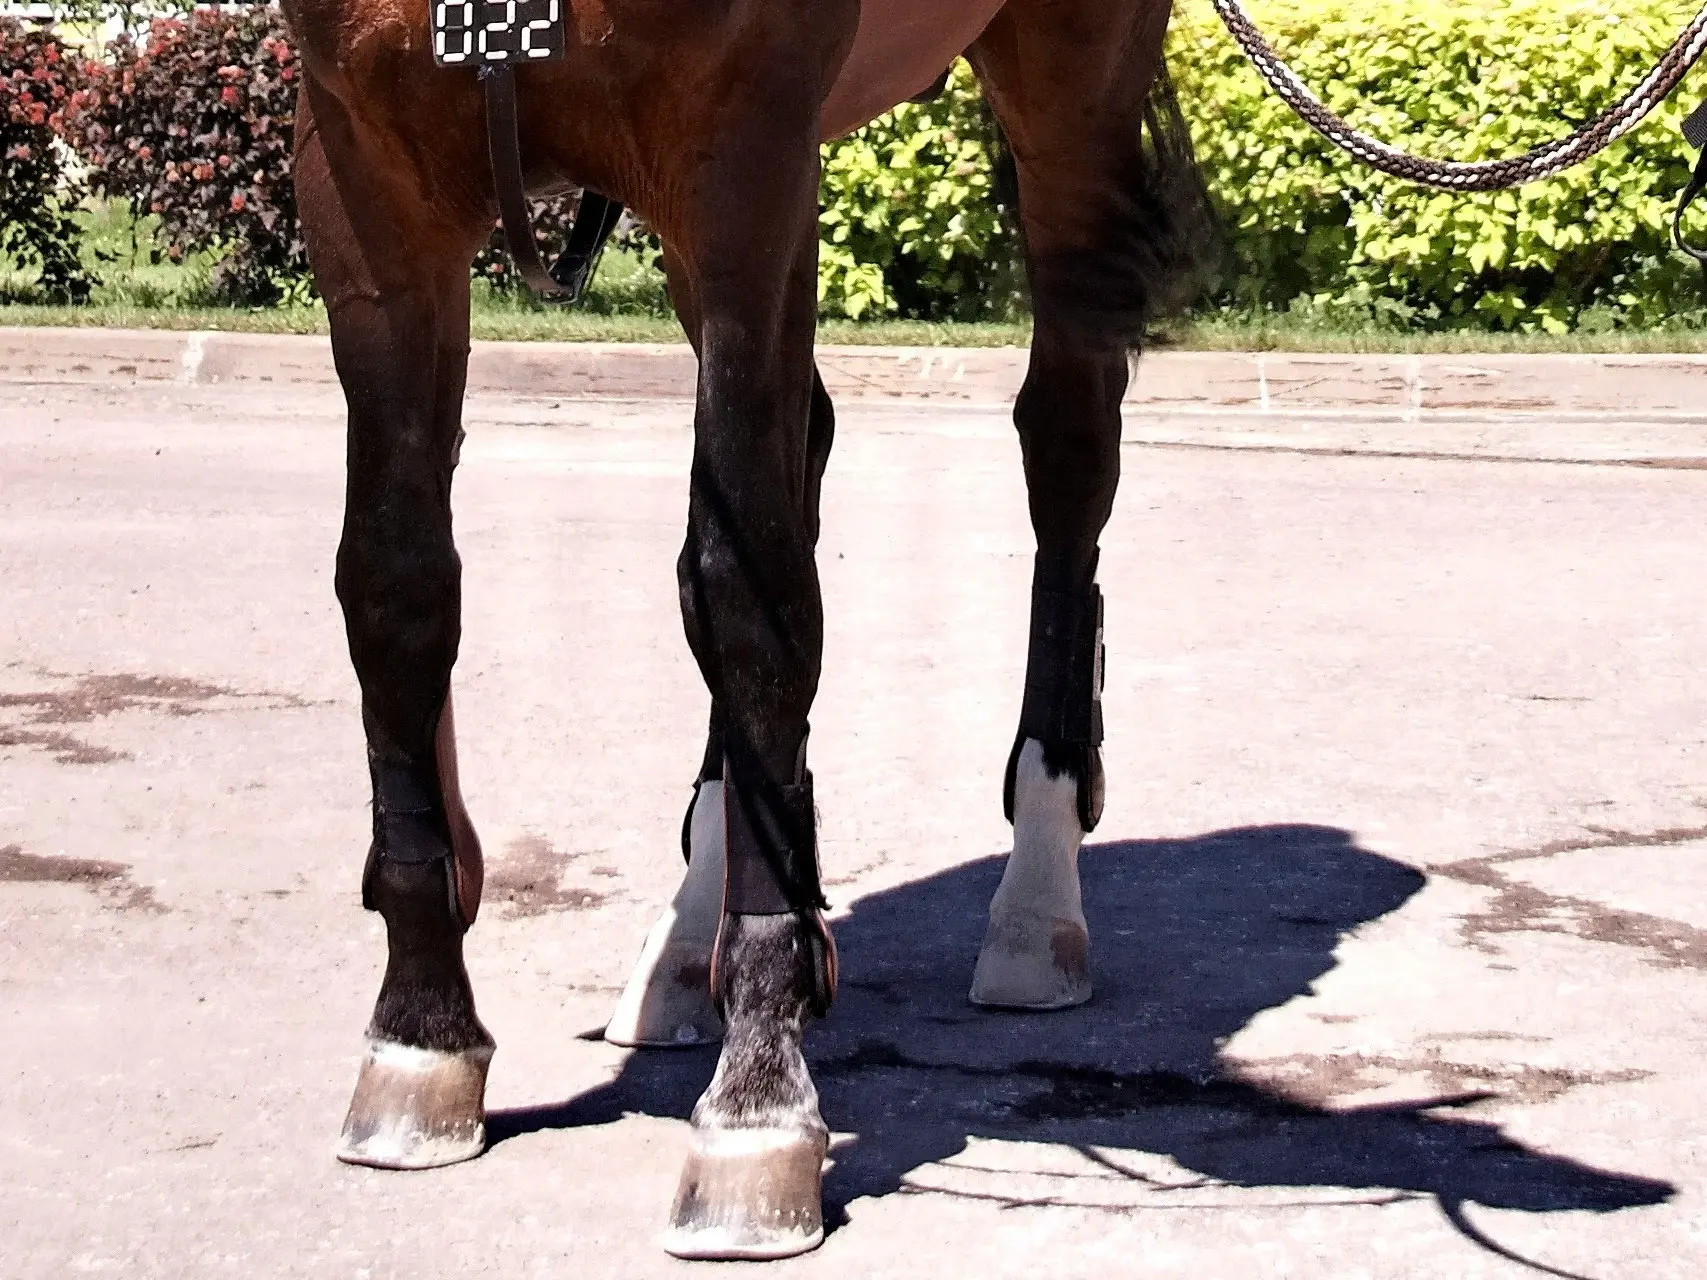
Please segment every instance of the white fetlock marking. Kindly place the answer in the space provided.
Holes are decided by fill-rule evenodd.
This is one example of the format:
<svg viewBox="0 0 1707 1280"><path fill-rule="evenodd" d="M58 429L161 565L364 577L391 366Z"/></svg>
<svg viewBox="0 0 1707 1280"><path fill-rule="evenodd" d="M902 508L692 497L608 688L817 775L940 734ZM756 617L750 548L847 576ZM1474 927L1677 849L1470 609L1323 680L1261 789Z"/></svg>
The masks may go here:
<svg viewBox="0 0 1707 1280"><path fill-rule="evenodd" d="M367 1043L367 1055L370 1062L393 1072L424 1075L435 1074L445 1069L449 1065L469 1061L490 1061L494 1051L490 1048L479 1048L456 1054L406 1045L388 1039L370 1038Z"/></svg>
<svg viewBox="0 0 1707 1280"><path fill-rule="evenodd" d="M1089 999L1091 992L1086 965L1088 938L1076 860L1085 834L1080 824L1077 781L1068 773L1052 779L1044 765L1042 744L1026 740L1016 766L1014 814L1014 848L990 908L989 927L976 967L970 997L974 1003L996 1007L1044 1009L1071 1007Z"/></svg>
<svg viewBox="0 0 1707 1280"><path fill-rule="evenodd" d="M818 1139L804 1137L799 1129L772 1127L757 1128L715 1128L695 1129L690 1137L694 1147L703 1154L727 1158L745 1158L766 1155L776 1151L787 1150Z"/></svg>
<svg viewBox="0 0 1707 1280"><path fill-rule="evenodd" d="M725 857L723 785L719 780L701 783L691 818L689 866L676 897L647 935L640 959L606 1029L605 1041L627 1047L670 1047L712 1043L722 1037L722 1024L710 999L709 966L722 916Z"/></svg>

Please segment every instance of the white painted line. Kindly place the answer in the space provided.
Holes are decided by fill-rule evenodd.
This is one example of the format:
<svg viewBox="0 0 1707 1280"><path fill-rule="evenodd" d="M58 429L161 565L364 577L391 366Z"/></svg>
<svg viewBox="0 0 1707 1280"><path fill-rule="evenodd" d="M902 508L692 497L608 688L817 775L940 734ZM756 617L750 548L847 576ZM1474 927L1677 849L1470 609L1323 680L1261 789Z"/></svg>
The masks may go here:
<svg viewBox="0 0 1707 1280"><path fill-rule="evenodd" d="M192 332L188 336L181 360L181 369L177 381L183 385L193 385L197 383L204 357L205 345L208 334L204 332Z"/></svg>

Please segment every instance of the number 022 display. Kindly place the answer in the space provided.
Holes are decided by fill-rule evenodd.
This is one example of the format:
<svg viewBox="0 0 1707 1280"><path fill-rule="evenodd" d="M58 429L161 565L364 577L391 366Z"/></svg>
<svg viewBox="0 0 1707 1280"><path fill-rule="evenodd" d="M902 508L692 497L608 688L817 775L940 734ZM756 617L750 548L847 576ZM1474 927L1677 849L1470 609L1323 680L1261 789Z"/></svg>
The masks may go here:
<svg viewBox="0 0 1707 1280"><path fill-rule="evenodd" d="M565 0L430 0L434 58L440 66L455 66L542 61L562 56L566 44L563 11Z"/></svg>

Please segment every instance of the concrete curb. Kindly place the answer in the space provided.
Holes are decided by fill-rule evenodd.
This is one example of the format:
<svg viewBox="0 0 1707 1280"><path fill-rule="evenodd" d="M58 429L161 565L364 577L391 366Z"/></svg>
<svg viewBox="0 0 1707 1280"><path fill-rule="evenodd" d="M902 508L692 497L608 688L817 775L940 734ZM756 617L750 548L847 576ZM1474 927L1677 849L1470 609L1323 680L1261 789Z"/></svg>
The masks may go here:
<svg viewBox="0 0 1707 1280"><path fill-rule="evenodd" d="M1707 355L1362 356L1161 352L1148 355L1124 402L1130 411L1169 417L1230 414L1254 420L1340 417L1401 423L1498 416L1707 424ZM175 383L188 386L310 386L336 383L329 344L324 337L129 330L0 328L0 380L35 383ZM686 345L483 342L473 344L468 392L547 398L692 399L696 360ZM1024 377L1026 352L1015 349L821 347L818 358L827 387L837 400L924 402L969 406L1009 404Z"/></svg>

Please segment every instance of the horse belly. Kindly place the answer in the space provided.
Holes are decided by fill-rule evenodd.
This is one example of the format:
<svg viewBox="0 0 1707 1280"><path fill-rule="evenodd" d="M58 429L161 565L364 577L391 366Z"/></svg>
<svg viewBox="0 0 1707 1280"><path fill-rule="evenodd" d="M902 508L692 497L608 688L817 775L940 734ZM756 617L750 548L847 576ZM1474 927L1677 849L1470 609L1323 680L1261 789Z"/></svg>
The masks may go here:
<svg viewBox="0 0 1707 1280"><path fill-rule="evenodd" d="M853 131L899 103L925 90L982 32L1007 0L863 0L860 23L853 48L822 109L822 131L825 140Z"/></svg>

